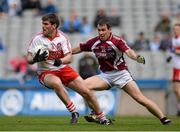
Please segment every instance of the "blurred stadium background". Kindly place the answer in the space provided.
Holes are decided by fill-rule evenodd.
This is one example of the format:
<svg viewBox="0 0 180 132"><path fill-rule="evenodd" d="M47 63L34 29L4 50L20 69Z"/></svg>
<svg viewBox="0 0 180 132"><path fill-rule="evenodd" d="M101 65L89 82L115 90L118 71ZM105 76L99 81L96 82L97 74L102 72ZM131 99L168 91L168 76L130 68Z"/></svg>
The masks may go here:
<svg viewBox="0 0 180 132"><path fill-rule="evenodd" d="M15 115L19 114L32 115L63 115L68 114L61 101L60 103L52 91L42 88L36 79L29 80L29 79L24 82L18 79L9 62L15 57L23 56L26 52L27 46L34 35L41 30L41 18L42 14L30 9L23 11L23 15L21 16L1 12L0 19L0 37L4 47L0 52L0 101L1 105L0 110L0 115ZM113 27L113 33L120 36L125 34L129 43L133 43L136 39L139 32L144 32L146 36L150 41L153 39L154 29L158 22L160 21L162 14L167 13L171 21L175 19L177 14L180 12L180 0L52 0L52 3L56 6L59 16L66 20L66 18L70 17L72 11L76 12L79 18L86 16L88 19L88 23L93 27L93 23L98 9L103 9L107 15L111 15L111 10L115 9L120 17L121 22L119 26ZM169 115L176 115L176 100L171 88L171 71L172 67L171 63L167 63L166 59L170 54L168 50L147 51L139 50L139 52L146 57L146 65L140 65L133 61L126 58L129 66L130 71L138 83L144 94L156 102L165 113ZM132 100L123 92L112 89L113 90L97 93L102 96L99 99L101 105L109 115L150 115L145 109ZM77 33L67 33L68 36L73 47L79 43L84 41L91 37L97 35L95 28L92 28L91 32L87 34ZM70 95L78 106L78 108L82 114L86 113L86 109L81 97L70 90ZM78 61L82 54L73 57L73 62L71 65L78 71ZM47 0L40 0L42 6L47 4ZM111 108L108 104L112 104Z"/></svg>

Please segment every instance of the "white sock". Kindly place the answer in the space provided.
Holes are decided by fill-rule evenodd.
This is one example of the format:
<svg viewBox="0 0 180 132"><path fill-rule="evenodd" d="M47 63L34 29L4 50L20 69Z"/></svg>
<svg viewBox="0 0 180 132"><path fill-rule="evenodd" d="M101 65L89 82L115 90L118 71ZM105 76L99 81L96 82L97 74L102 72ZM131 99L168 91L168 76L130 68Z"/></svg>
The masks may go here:
<svg viewBox="0 0 180 132"><path fill-rule="evenodd" d="M68 112L74 113L72 112L76 112L76 107L73 102L71 102L65 107L70 111Z"/></svg>
<svg viewBox="0 0 180 132"><path fill-rule="evenodd" d="M106 116L105 116L104 112L101 112L97 114L98 119L102 121L106 120Z"/></svg>

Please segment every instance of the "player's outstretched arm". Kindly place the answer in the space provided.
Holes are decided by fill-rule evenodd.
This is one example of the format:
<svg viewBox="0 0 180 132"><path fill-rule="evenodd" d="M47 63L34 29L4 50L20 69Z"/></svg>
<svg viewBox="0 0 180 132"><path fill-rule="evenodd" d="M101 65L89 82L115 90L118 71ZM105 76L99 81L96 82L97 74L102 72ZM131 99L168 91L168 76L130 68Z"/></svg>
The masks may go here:
<svg viewBox="0 0 180 132"><path fill-rule="evenodd" d="M138 62L139 63L145 64L145 59L142 55L138 55L133 49L129 49L124 53L126 53L128 57Z"/></svg>
<svg viewBox="0 0 180 132"><path fill-rule="evenodd" d="M72 49L72 54L77 54L82 52L80 46L78 45L77 47L73 48Z"/></svg>

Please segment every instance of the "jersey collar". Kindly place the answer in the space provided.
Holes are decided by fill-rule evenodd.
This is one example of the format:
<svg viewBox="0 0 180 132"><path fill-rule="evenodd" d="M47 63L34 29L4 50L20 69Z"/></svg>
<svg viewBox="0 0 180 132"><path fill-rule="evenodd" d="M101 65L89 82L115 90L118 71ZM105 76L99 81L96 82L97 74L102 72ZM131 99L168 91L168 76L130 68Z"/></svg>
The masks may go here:
<svg viewBox="0 0 180 132"><path fill-rule="evenodd" d="M109 38L106 41L110 41L112 39L113 36L111 32ZM99 39L101 41L99 36ZM105 41L104 41L105 42Z"/></svg>
<svg viewBox="0 0 180 132"><path fill-rule="evenodd" d="M57 29L55 35L53 38L48 37L48 38L51 42L54 38L61 36L60 35Z"/></svg>
<svg viewBox="0 0 180 132"><path fill-rule="evenodd" d="M180 38L180 35L176 35L175 38L177 38L175 39Z"/></svg>
<svg viewBox="0 0 180 132"><path fill-rule="evenodd" d="M107 40L107 41L111 40L113 36L111 32L110 35L108 39Z"/></svg>

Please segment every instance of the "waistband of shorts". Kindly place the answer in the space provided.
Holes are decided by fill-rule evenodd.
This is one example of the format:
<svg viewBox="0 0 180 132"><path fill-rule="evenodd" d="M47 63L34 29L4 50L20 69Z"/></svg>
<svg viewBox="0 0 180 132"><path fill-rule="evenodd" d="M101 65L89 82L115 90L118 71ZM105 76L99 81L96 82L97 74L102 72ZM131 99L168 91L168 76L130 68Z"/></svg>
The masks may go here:
<svg viewBox="0 0 180 132"><path fill-rule="evenodd" d="M122 71L128 71L125 69L123 70L115 70L103 72L101 70L101 73L110 74L110 73L114 73Z"/></svg>
<svg viewBox="0 0 180 132"><path fill-rule="evenodd" d="M39 75L44 72L47 71L57 71L69 65L62 65L62 66L56 69L47 69L39 70L37 71L38 75Z"/></svg>

